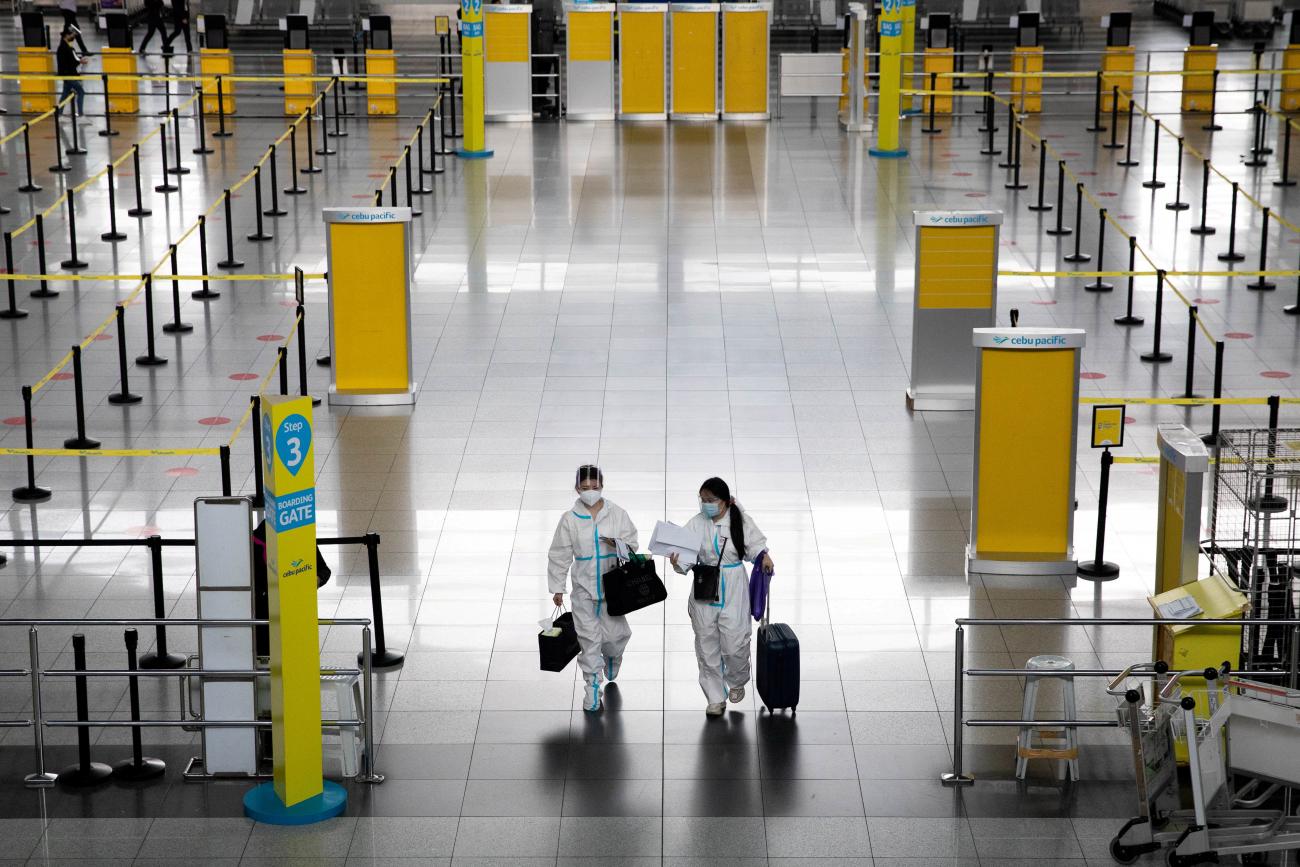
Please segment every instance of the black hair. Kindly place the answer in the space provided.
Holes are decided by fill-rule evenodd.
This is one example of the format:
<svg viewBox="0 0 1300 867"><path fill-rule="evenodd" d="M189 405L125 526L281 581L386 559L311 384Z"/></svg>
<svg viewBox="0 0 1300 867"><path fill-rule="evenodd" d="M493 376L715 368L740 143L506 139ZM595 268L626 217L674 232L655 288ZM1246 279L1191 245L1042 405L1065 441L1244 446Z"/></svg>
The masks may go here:
<svg viewBox="0 0 1300 867"><path fill-rule="evenodd" d="M594 479L603 487L603 474L599 467L593 464L579 466L576 473L575 488L578 488L584 481L588 481Z"/></svg>
<svg viewBox="0 0 1300 867"><path fill-rule="evenodd" d="M733 500L729 487L725 481L717 477L711 477L702 483L700 490L709 492L727 505L730 515L731 540L736 550L738 558L743 560L745 556L745 547L743 521L743 516L739 507Z"/></svg>

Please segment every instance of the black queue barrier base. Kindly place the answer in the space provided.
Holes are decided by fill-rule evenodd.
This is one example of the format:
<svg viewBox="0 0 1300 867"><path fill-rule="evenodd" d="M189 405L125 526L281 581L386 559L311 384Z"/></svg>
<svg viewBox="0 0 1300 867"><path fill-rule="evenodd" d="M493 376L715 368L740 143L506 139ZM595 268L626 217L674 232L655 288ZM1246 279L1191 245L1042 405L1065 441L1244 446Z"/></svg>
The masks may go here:
<svg viewBox="0 0 1300 867"><path fill-rule="evenodd" d="M371 657L371 664L373 668L380 669L384 669L398 667L404 663L404 654L396 650L388 649L382 653L372 652ZM364 664L364 652L357 655L358 664Z"/></svg>
<svg viewBox="0 0 1300 867"><path fill-rule="evenodd" d="M150 670L160 670L164 669L171 670L180 669L185 667L187 660L185 656L175 653L167 653L160 655L153 652L144 654L140 659L139 668Z"/></svg>
<svg viewBox="0 0 1300 867"><path fill-rule="evenodd" d="M113 769L106 764L99 762L92 762L84 767L79 763L71 765L58 773L57 780L59 784L70 787L82 788L100 785L109 779L113 774Z"/></svg>
<svg viewBox="0 0 1300 867"><path fill-rule="evenodd" d="M132 758L124 760L114 765L112 769L112 774L115 779L130 782L140 782L157 778L163 775L167 769L164 760L144 756L138 766Z"/></svg>

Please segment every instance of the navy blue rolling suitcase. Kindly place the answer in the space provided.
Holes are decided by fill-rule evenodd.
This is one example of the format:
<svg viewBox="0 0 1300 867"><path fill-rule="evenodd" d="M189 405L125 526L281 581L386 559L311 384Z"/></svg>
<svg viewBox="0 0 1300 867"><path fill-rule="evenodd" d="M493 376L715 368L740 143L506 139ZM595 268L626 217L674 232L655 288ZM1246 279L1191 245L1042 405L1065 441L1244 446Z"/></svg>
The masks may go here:
<svg viewBox="0 0 1300 867"><path fill-rule="evenodd" d="M766 609L758 630L758 646L756 656L756 681L759 697L770 713L775 709L789 709L795 713L799 701L800 687L800 652L798 639L791 627L783 623L769 623Z"/></svg>

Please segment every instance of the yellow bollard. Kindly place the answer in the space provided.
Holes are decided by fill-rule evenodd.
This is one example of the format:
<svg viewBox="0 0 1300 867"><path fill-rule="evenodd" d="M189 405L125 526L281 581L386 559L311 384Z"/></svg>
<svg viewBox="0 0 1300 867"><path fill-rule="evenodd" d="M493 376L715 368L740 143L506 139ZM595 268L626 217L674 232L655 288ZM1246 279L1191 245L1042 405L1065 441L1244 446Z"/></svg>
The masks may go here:
<svg viewBox="0 0 1300 867"><path fill-rule="evenodd" d="M484 15L481 0L461 0L461 47L462 65L463 145L457 152L458 156L468 159L483 159L492 157L494 152L486 148L485 139L484 60L483 53ZM453 87L451 110L455 110Z"/></svg>
<svg viewBox="0 0 1300 867"><path fill-rule="evenodd" d="M25 77L19 80L22 113L39 114L53 109L55 102L55 81L51 79L38 79L30 80ZM18 72L25 76L50 76L54 74L53 54L45 48L28 48L18 47Z"/></svg>
<svg viewBox="0 0 1300 867"><path fill-rule="evenodd" d="M875 147L869 149L869 155L880 158L905 158L909 152L900 145L900 122L903 37L904 26L902 0L883 0L880 26L879 93L877 103L877 138Z"/></svg>

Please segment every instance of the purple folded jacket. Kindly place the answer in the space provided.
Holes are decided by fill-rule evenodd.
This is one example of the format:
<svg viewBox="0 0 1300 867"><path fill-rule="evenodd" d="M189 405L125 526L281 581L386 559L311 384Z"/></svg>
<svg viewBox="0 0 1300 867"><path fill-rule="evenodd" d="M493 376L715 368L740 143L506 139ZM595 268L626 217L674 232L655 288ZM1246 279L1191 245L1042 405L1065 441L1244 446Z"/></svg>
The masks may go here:
<svg viewBox="0 0 1300 867"><path fill-rule="evenodd" d="M751 615L755 621L761 621L765 612L771 576L764 573L762 563L767 552L765 550L754 559L749 584L749 591L751 607Z"/></svg>

